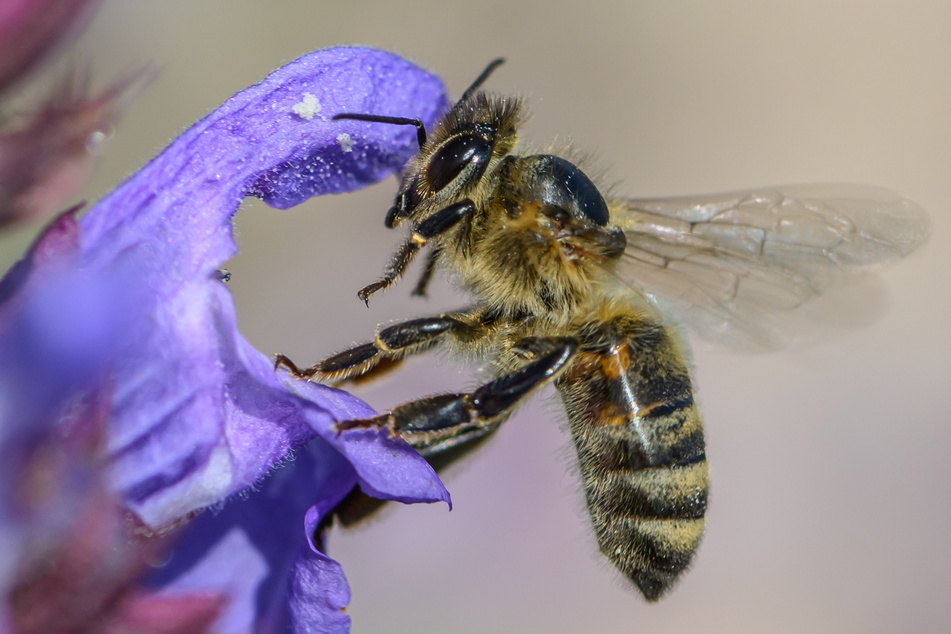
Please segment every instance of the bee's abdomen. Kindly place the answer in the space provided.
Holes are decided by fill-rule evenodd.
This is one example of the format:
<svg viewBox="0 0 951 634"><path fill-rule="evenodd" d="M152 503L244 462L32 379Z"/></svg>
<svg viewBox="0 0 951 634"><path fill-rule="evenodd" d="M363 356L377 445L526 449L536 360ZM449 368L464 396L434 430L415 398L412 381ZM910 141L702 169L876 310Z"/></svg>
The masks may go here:
<svg viewBox="0 0 951 634"><path fill-rule="evenodd" d="M708 474L703 433L686 364L670 335L662 327L627 318L613 321L587 333L597 343L581 350L559 381L559 389L565 401L589 510L602 552L652 600L662 595L688 566L702 536L707 499Z"/></svg>

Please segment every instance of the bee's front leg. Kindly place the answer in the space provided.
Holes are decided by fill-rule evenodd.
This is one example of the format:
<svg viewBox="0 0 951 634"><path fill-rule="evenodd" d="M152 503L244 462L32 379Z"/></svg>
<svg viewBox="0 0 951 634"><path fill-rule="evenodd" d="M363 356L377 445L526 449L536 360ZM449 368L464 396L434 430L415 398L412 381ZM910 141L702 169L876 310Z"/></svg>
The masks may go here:
<svg viewBox="0 0 951 634"><path fill-rule="evenodd" d="M439 253L438 249L434 248L429 252L425 266L415 287L411 294L420 297L426 297L428 286L434 273Z"/></svg>
<svg viewBox="0 0 951 634"><path fill-rule="evenodd" d="M474 203L468 199L464 199L433 213L417 225L408 239L402 244L387 268L383 278L365 287L358 292L358 297L368 305L369 297L373 294L387 288L400 278L421 248L425 246L431 239L443 234L455 226L474 211ZM425 282L422 287L425 291Z"/></svg>

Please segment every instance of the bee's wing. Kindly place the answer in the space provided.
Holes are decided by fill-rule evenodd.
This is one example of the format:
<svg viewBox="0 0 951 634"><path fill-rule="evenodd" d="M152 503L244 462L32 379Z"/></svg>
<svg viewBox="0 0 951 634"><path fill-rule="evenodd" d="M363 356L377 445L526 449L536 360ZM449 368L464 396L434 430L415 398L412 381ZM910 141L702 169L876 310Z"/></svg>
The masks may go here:
<svg viewBox="0 0 951 634"><path fill-rule="evenodd" d="M849 185L797 185L712 195L665 199L617 200L610 202L612 221L626 231L628 246L619 271L624 281L676 319L719 341L750 347L776 347L788 339L783 317L848 276L867 271L908 254L928 236L928 218L918 206L886 190L873 187Z"/></svg>

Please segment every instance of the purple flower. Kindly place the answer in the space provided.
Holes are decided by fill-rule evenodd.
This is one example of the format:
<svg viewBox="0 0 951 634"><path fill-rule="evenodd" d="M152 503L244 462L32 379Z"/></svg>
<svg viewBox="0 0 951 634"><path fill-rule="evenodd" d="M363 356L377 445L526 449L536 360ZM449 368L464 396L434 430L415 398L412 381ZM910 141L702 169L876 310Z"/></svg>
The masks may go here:
<svg viewBox="0 0 951 634"><path fill-rule="evenodd" d="M77 225L71 211L49 226L26 259L9 273L0 289L0 461L0 591L8 600L0 606L0 621L20 634L67 631L135 632L153 634L168 632L204 632L219 613L224 597L205 592L170 599L142 592L136 583L163 544L156 540L128 540L125 515L104 477L100 447L111 404L112 384L105 379L127 322L144 316L122 298L122 277L91 274L78 266Z"/></svg>
<svg viewBox="0 0 951 634"><path fill-rule="evenodd" d="M83 394L109 394L102 446L110 489L147 526L158 531L215 504L184 527L165 567L155 573L150 585L170 597L201 592L228 596L218 627L230 631L328 631L346 631L350 618L341 612L350 595L339 565L318 551L319 521L356 485L371 495L404 502L448 501L448 495L429 465L404 443L377 431L335 432L335 421L372 414L367 405L343 392L294 379L255 349L237 332L234 304L217 270L236 251L230 220L244 197L254 194L273 207L288 208L314 195L351 191L394 173L416 150L413 128L353 121L330 121L337 112L371 112L417 117L429 125L449 106L440 80L391 53L343 47L312 53L274 72L261 83L240 92L173 142L171 146L77 221L68 214L58 219L0 285L0 351L17 340L16 327L34 296L42 296L53 277L45 271L77 271L108 298L107 343L94 346L109 353L82 375L92 384L70 388ZM88 294L63 293L52 314L68 317L89 308ZM56 357L23 353L21 362L37 377L55 369Z"/></svg>

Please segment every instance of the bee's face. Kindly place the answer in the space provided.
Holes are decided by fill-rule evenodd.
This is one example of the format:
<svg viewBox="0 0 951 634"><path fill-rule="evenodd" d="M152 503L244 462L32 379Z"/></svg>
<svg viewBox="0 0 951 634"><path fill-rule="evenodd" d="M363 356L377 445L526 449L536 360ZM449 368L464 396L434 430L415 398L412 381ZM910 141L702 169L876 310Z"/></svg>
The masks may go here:
<svg viewBox="0 0 951 634"><path fill-rule="evenodd" d="M386 226L393 227L410 217L420 219L442 206L466 197L483 198L479 191L485 189L487 173L493 172L514 147L519 120L520 105L517 100L490 100L480 91L457 104L443 119L419 154L405 167L402 183L394 205L387 214Z"/></svg>
<svg viewBox="0 0 951 634"><path fill-rule="evenodd" d="M484 124L460 132L444 141L429 152L423 150L421 154L427 157L421 168L411 171L386 219L386 226L392 227L419 207L422 202L437 196L441 199L455 198L466 195L483 177L492 157L496 134L495 125Z"/></svg>

